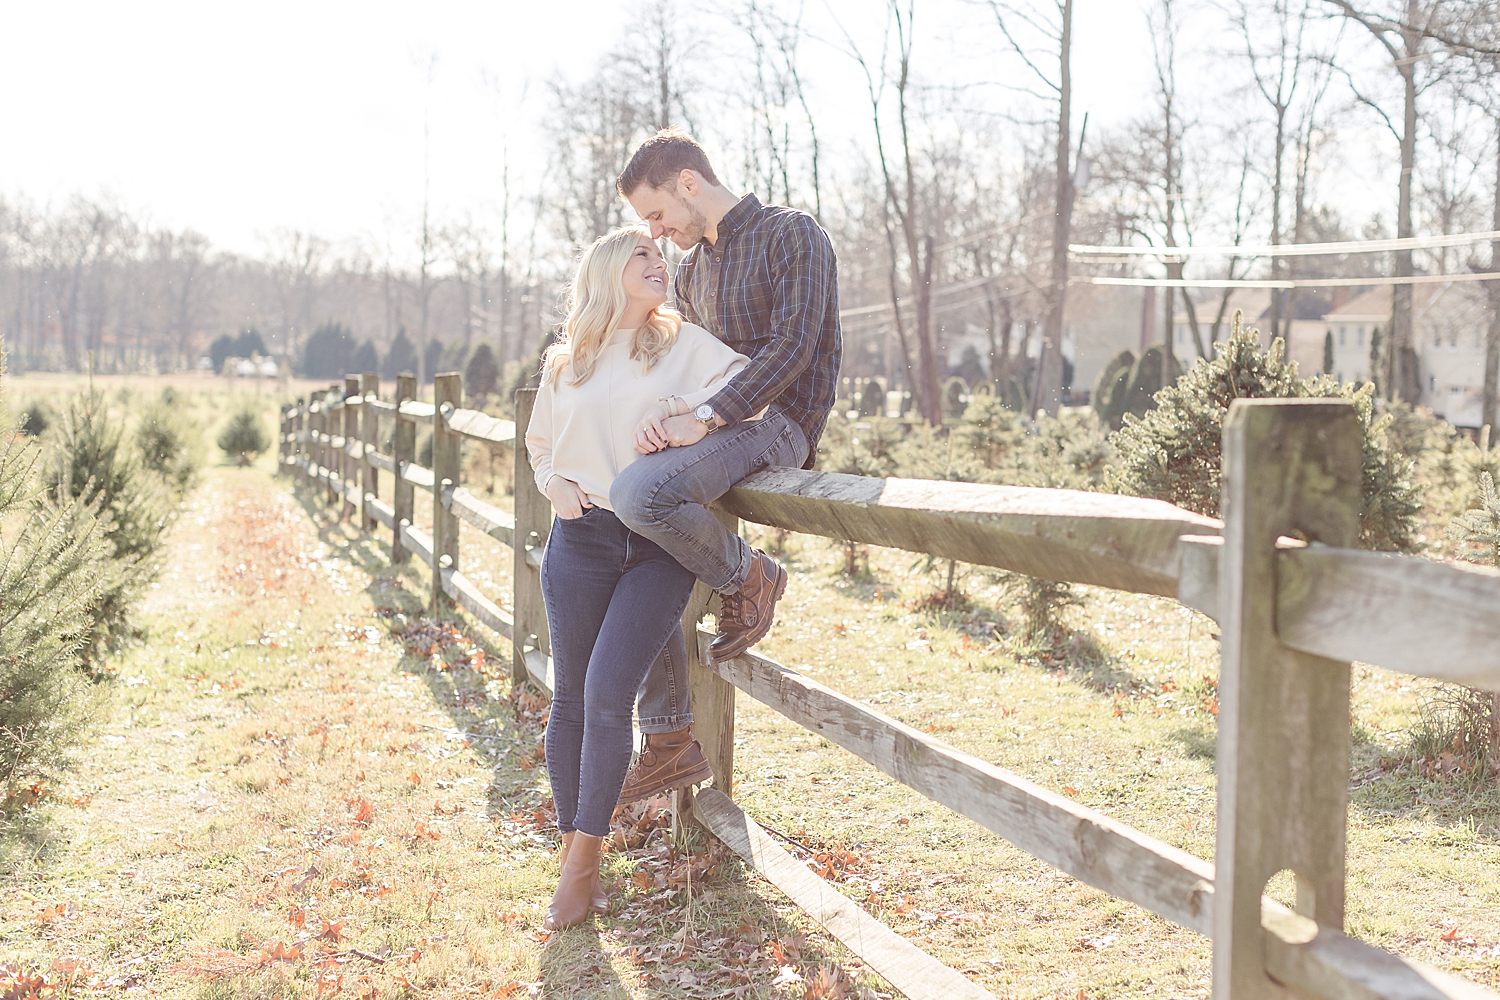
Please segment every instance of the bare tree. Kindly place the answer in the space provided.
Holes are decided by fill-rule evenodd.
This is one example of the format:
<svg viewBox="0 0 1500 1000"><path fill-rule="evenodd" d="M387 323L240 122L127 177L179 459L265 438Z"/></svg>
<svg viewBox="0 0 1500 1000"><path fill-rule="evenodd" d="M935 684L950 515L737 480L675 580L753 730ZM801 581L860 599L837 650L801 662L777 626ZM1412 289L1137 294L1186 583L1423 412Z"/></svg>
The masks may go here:
<svg viewBox="0 0 1500 1000"><path fill-rule="evenodd" d="M1388 58L1402 85L1401 124L1398 128L1378 101L1364 92L1350 74L1345 75L1357 100L1375 110L1400 145L1400 171L1398 183L1397 238L1407 239L1413 235L1413 176L1415 170L1419 96L1441 71L1441 61L1428 44L1428 29L1440 23L1438 15L1445 0L1322 0L1365 31ZM1393 294L1390 369L1387 385L1392 398L1416 402L1421 398L1421 382L1414 338L1412 285L1408 283L1394 285ZM1395 277L1412 277L1414 270L1413 251L1406 249L1395 252Z"/></svg>
<svg viewBox="0 0 1500 1000"><path fill-rule="evenodd" d="M1071 149L1071 55L1073 0L989 0L990 9L1009 47L1057 102L1055 145L1055 185L1051 258L1051 285L1041 347L1038 379L1031 407L1055 416L1061 406L1062 345L1068 276L1068 254L1075 195L1073 159ZM1048 58L1057 58L1056 75L1043 70L1020 40L1022 28L1046 41Z"/></svg>

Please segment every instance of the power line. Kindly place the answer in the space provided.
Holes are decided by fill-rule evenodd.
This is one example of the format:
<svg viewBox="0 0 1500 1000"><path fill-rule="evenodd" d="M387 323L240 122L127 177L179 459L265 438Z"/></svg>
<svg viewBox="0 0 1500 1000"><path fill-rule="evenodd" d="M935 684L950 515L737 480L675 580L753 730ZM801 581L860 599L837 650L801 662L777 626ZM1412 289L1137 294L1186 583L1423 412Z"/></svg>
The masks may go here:
<svg viewBox="0 0 1500 1000"><path fill-rule="evenodd" d="M1177 288L1264 289L1284 289L1318 287L1355 287L1479 281L1500 281L1500 271L1487 272L1465 272L1454 274L1399 276L1364 278L1338 278L1259 280L1133 278L1094 276L1076 276L1069 283L1120 286Z"/></svg>
<svg viewBox="0 0 1500 1000"><path fill-rule="evenodd" d="M1485 232L1383 240L1280 245L1248 246L1127 247L1123 246L1069 245L1070 253L1083 257L1105 254L1137 257L1146 256L1178 258L1193 256L1275 257L1296 256L1317 256L1335 254L1381 253L1412 249L1423 249L1465 245L1472 243L1500 240L1500 230Z"/></svg>

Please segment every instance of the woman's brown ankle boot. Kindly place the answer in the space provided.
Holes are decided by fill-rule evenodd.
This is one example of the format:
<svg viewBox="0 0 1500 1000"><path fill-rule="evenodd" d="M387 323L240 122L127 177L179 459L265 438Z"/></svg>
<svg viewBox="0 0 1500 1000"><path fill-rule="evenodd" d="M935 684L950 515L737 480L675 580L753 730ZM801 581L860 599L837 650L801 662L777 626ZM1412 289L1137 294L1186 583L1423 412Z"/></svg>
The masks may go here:
<svg viewBox="0 0 1500 1000"><path fill-rule="evenodd" d="M590 908L602 914L608 911L608 897L603 887L601 879L596 876L594 889L590 904ZM560 868L565 866L576 831L569 831L563 835L559 859Z"/></svg>
<svg viewBox="0 0 1500 1000"><path fill-rule="evenodd" d="M593 896L598 882L602 839L576 832L568 848L559 884L552 900L547 909L544 925L547 930L559 930L574 926L584 921L590 912L596 909Z"/></svg>

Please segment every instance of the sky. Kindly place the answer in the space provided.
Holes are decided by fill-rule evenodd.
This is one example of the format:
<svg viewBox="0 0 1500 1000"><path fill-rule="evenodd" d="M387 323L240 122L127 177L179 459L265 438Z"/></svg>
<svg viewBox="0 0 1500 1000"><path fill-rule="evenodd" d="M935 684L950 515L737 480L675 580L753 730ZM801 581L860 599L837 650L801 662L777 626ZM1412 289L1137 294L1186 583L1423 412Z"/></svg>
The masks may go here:
<svg viewBox="0 0 1500 1000"><path fill-rule="evenodd" d="M154 223L200 231L223 249L258 255L278 228L302 229L335 241L394 239L410 231L420 210L425 172L435 213L448 218L494 213L504 161L522 185L544 167L547 80L584 78L623 35L631 6L603 0L391 3L301 2L230 3L50 4L3 0L9 45L0 66L0 194L58 206L73 194L113 196ZM1089 111L1092 130L1125 120L1147 106L1152 80L1150 40L1138 0L1076 0L1075 123ZM805 0L809 26L826 42L810 42L804 58L815 111L830 131L846 128L846 141L862 141L867 120L860 70L832 44L842 23L861 45L875 46L883 22L879 0ZM1001 59L1001 39L985 6L971 0L918 0L918 69L992 86L1021 81L1016 63ZM1207 41L1194 45L1188 24L1188 58L1211 59ZM697 8L675 0L686 18Z"/></svg>

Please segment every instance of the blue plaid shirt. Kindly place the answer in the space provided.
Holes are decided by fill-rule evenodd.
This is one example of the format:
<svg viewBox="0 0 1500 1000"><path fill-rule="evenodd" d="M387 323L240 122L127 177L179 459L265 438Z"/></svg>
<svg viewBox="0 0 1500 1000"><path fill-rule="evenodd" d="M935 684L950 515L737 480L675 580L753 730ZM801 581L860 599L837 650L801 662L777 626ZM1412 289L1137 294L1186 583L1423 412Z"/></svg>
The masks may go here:
<svg viewBox="0 0 1500 1000"><path fill-rule="evenodd" d="M810 447L805 467L812 469L819 441L835 398L842 347L838 313L837 259L827 234L809 214L796 209L763 205L750 193L727 212L718 225L715 245L702 240L681 259L673 282L677 307L687 321L700 325L751 360L710 402L717 414L732 425L771 405L801 427Z"/></svg>

